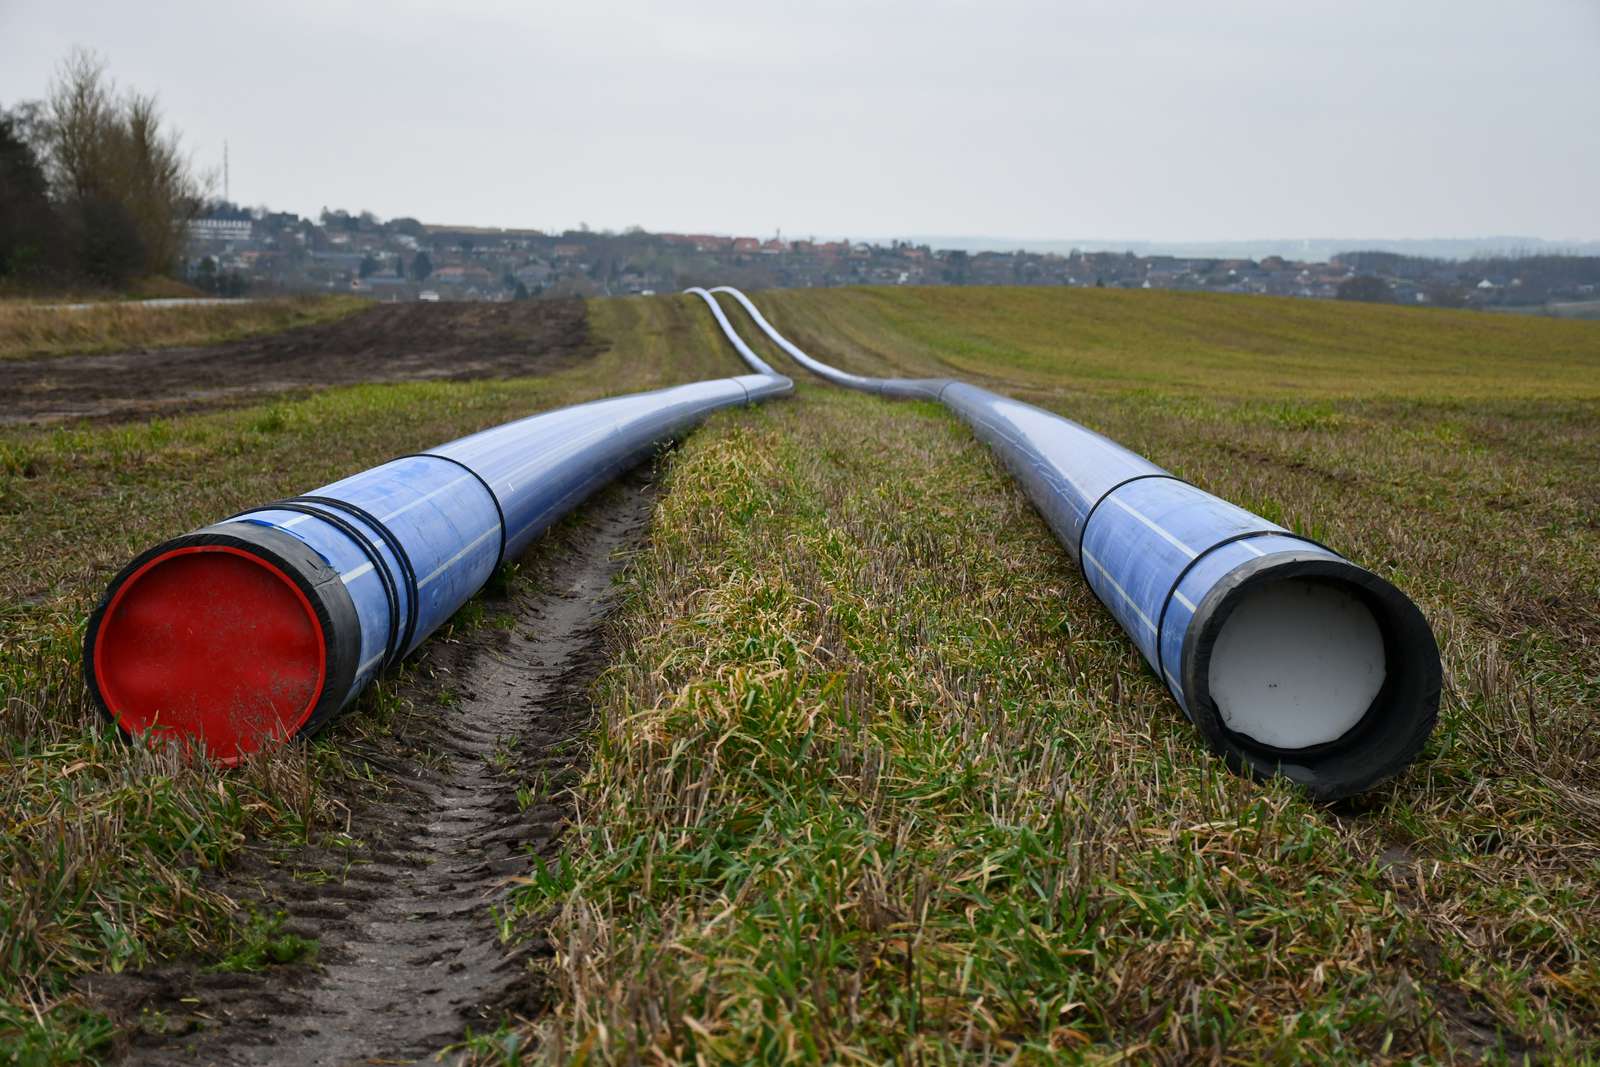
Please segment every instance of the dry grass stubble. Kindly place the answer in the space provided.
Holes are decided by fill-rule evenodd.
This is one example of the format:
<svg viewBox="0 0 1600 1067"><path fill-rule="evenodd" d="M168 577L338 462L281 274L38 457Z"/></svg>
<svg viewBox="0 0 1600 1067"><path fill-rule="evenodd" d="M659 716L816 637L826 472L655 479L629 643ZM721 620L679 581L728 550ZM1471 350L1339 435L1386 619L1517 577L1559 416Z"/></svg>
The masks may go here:
<svg viewBox="0 0 1600 1067"><path fill-rule="evenodd" d="M601 686L602 728L592 771L581 788L582 843L560 869L537 872L522 905L533 927L553 918L560 1007L534 1030L543 1058L689 1062L1046 1060L1056 1056L1367 1061L1593 1055L1600 917L1591 898L1598 832L1584 791L1522 761L1498 762L1509 739L1475 732L1484 711L1458 705L1423 767L1357 807L1320 811L1289 787L1246 783L1212 759L1020 495L965 430L936 409L810 388L794 403L720 419L677 456L650 550L635 563L616 664ZM1466 639L1444 634L1459 669Z"/></svg>

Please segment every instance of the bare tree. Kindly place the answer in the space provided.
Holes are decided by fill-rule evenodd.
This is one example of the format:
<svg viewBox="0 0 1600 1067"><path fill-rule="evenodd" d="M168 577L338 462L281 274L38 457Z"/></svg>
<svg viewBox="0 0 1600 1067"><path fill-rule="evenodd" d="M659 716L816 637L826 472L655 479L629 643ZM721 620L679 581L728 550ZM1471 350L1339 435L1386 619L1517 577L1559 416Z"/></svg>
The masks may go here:
<svg viewBox="0 0 1600 1067"><path fill-rule="evenodd" d="M194 217L204 192L181 151L178 135L163 130L160 113L154 96L131 94L123 104L125 135L122 165L128 187L124 199L145 243L148 265L157 272L171 271L182 251L184 226Z"/></svg>
<svg viewBox="0 0 1600 1067"><path fill-rule="evenodd" d="M60 66L45 106L44 129L51 183L58 200L77 215L81 228L104 224L108 219L127 220L112 229L137 235L142 269L152 274L172 271L182 249L184 225L195 215L205 190L181 150L178 135L163 129L159 108L154 96L132 92L120 96L101 56L76 48ZM103 241L105 236L85 233L85 241Z"/></svg>
<svg viewBox="0 0 1600 1067"><path fill-rule="evenodd" d="M49 90L45 118L50 177L57 197L62 202L106 198L114 191L109 186L113 168L111 163L117 131L117 110L114 98L114 85L106 74L104 61L95 53L75 48L61 64Z"/></svg>

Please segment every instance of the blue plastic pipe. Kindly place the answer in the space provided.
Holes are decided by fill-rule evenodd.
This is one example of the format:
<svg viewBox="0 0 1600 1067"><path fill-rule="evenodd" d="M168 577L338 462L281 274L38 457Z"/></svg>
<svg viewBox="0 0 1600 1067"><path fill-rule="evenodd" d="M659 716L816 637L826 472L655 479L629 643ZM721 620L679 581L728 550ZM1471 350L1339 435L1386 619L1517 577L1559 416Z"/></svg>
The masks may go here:
<svg viewBox="0 0 1600 1067"><path fill-rule="evenodd" d="M950 379L882 379L849 374L813 358L780 334L742 292L721 286L713 290L738 300L769 339L807 369L836 384L882 395L938 399L968 424L1013 474L1091 586L1212 748L1236 770L1263 777L1282 774L1329 801L1361 792L1399 772L1418 755L1435 724L1442 678L1434 633L1417 607L1393 585L1320 544L1203 491L1077 422L977 387Z"/></svg>
<svg viewBox="0 0 1600 1067"><path fill-rule="evenodd" d="M726 334L756 373L606 399L535 415L372 468L291 499L263 505L150 549L116 576L87 625L84 659L89 691L125 732L186 738L228 763L283 738L317 729L346 707L381 670L416 648L482 587L499 565L522 554L533 540L592 493L719 409L789 394L794 385L752 354L723 319Z"/></svg>
<svg viewBox="0 0 1600 1067"><path fill-rule="evenodd" d="M686 294L697 296L707 305L719 327L744 362L759 374L776 376L777 372L754 352L739 335L712 294L702 287L692 287L685 290Z"/></svg>

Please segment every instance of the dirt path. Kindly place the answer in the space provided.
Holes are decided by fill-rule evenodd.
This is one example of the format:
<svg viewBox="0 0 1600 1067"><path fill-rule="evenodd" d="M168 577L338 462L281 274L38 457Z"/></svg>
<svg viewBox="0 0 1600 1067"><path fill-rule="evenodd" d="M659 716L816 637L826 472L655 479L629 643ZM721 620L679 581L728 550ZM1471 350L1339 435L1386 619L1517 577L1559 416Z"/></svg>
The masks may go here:
<svg viewBox="0 0 1600 1067"><path fill-rule="evenodd" d="M413 755L382 754L391 771L388 795L377 800L351 799L352 834L367 846L356 853L310 850L255 872L269 905L287 910L287 929L320 939L318 968L277 967L260 974L231 975L172 969L99 979L90 994L126 1022L146 1020L123 1061L130 1064L334 1064L407 1062L430 1055L472 1030L491 1030L509 1013L528 1015L543 1001L523 958L503 954L491 911L510 877L528 872L530 851L552 860L571 806L564 790L581 772L582 738L591 720L587 688L603 664L601 628L612 604L611 581L624 562L618 552L642 540L655 493L636 475L589 506L566 540L571 545L546 564L533 592L485 606L515 615L512 629L485 623L459 641L429 646L421 674L451 677L454 696L411 717L413 736L398 739Z"/></svg>
<svg viewBox="0 0 1600 1067"><path fill-rule="evenodd" d="M575 363L599 351L587 333L586 310L582 300L553 299L497 303L434 303L380 304L344 319L210 347L137 350L115 354L0 360L0 425L82 418L111 419L146 418L246 402L264 393L374 381L500 377L546 373Z"/></svg>

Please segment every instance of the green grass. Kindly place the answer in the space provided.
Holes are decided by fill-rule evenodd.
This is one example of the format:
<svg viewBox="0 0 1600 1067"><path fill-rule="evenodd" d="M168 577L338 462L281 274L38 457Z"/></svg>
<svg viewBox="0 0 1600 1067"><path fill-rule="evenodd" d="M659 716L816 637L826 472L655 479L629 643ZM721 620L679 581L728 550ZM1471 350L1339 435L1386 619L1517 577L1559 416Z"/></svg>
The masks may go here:
<svg viewBox="0 0 1600 1067"><path fill-rule="evenodd" d="M1594 1062L1600 1020L1600 479L1600 328L1579 322L1180 294L951 289L761 294L772 320L819 356L864 373L959 373L1078 418L1208 489L1327 542L1396 582L1423 606L1442 640L1447 682L1441 725L1419 766L1362 803L1322 810L1288 786L1241 781L1214 761L1008 478L944 411L806 385L795 399L716 418L674 455L648 545L629 567L572 844L558 867L531 871L509 923L522 936L551 938L549 1013L464 1046L479 1059L685 1062L1238 1060ZM107 1051L113 1030L73 992L80 975L179 958L270 965L279 931L215 891L213 877L248 847L286 847L332 824L327 785L361 769L348 752L394 716L396 678L381 681L331 736L223 774L113 741L87 706L77 672L82 620L113 570L146 545L245 507L529 411L738 369L699 304L665 297L594 302L590 325L611 344L593 363L538 380L361 386L149 424L0 430L0 1058L69 1063Z"/></svg>
<svg viewBox="0 0 1600 1067"><path fill-rule="evenodd" d="M242 923L237 924L235 932L236 942L212 968L219 972L256 972L273 965L282 965L314 960L318 949L318 942L283 929L286 916L281 912L265 914L251 911Z"/></svg>
<svg viewBox="0 0 1600 1067"><path fill-rule="evenodd" d="M292 495L393 457L529 413L607 395L738 371L736 361L713 345L709 325L686 301L617 300L591 305L591 328L611 346L591 363L545 378L501 381L402 383L332 389L224 412L143 423L0 429L0 1063L16 1048L35 1062L74 1062L109 1039L110 1029L74 994L74 980L85 973L139 966L178 956L220 960L250 941L250 920L209 885L246 845L289 846L332 824L326 783L361 767L346 765L338 746L382 725L395 686L379 683L327 742L291 747L231 773L121 743L89 703L79 672L83 621L112 574L145 547L263 501Z"/></svg>
<svg viewBox="0 0 1600 1067"><path fill-rule="evenodd" d="M40 306L30 301L0 300L0 359L71 355L148 348L215 344L295 327L332 321L372 307L371 301L347 296L297 297L240 303L150 308L127 303L107 302L77 310Z"/></svg>
<svg viewBox="0 0 1600 1067"><path fill-rule="evenodd" d="M1600 731L1600 550L1592 457L1600 452L1600 410L1577 371L1543 397L1518 396L1498 362L1464 363L1451 388L1424 400L1374 356L1354 398L1316 380L1292 392L1274 385L1275 359L1237 354L1223 395L1149 386L1153 357L1079 394L1076 374L994 356L987 376L1094 425L1212 490L1328 541L1397 582L1424 606L1442 642L1448 683L1440 728L1419 765L1361 802L1320 809L1291 787L1238 780L1214 760L993 459L943 410L808 387L794 401L716 419L675 456L648 549L629 572L618 660L602 681L595 765L578 791L583 821L561 867L534 872L520 899L524 928L553 936L556 1009L525 1032L543 1060L700 1062L1241 1061L1591 1062L1600 1055ZM1025 351L1037 319L1069 318L1076 293L1041 311L1038 292L765 293L773 317L852 370L928 374L973 358L960 335L973 299L1032 318L990 340L996 351ZM1184 332L1130 302L1123 330ZM928 306L935 324L901 332L900 312ZM1463 331L1452 316L1425 313L1415 330ZM512 1060L486 1041L481 1058Z"/></svg>
<svg viewBox="0 0 1600 1067"><path fill-rule="evenodd" d="M805 349L809 343L860 373L937 374L1102 394L1142 388L1182 395L1275 398L1600 398L1600 330L1587 323L1298 299L1158 291L1043 288L881 288L779 291L761 297L770 320Z"/></svg>

